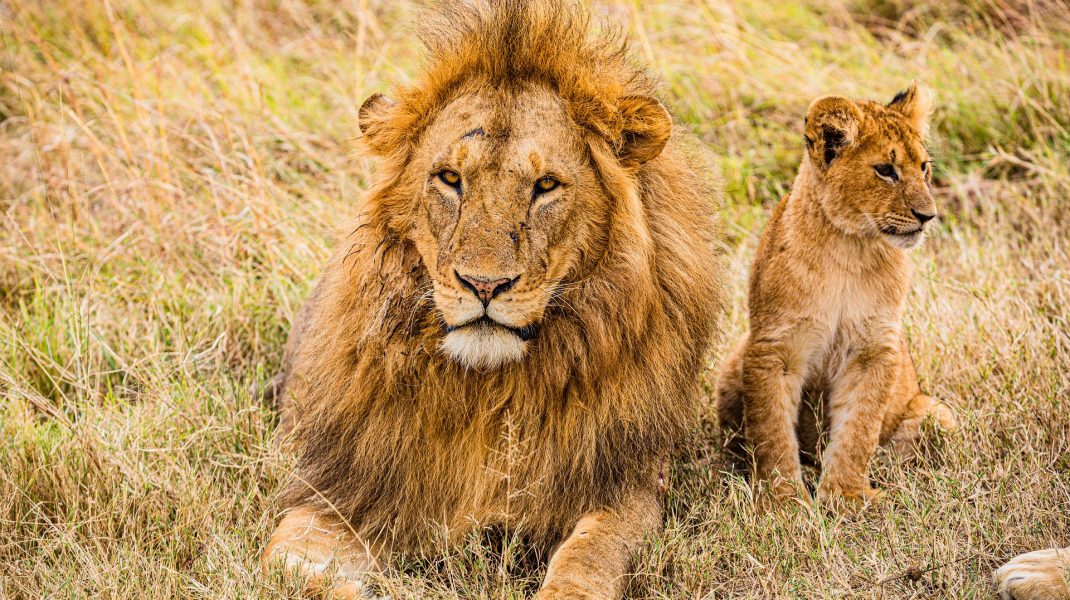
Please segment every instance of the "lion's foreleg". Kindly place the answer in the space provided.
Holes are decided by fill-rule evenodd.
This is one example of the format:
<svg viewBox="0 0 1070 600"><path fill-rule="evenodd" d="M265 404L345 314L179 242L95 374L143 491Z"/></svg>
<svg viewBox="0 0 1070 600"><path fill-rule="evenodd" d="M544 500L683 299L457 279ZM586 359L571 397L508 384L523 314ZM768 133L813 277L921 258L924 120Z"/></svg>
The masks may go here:
<svg viewBox="0 0 1070 600"><path fill-rule="evenodd" d="M263 569L266 573L276 564L280 564L288 571L305 578L315 587L321 589L335 599L367 598L366 578L368 574L379 570L377 558L384 555L384 548L373 548L362 540L339 517L326 515L306 507L296 507L287 512L273 533L264 550L261 560Z"/></svg>
<svg viewBox="0 0 1070 600"><path fill-rule="evenodd" d="M656 531L660 524L661 507L655 489L633 495L619 507L590 512L581 518L570 535L564 540L551 557L545 579L538 595L539 600L578 598L615 600L621 596L633 552L638 549L645 536Z"/></svg>

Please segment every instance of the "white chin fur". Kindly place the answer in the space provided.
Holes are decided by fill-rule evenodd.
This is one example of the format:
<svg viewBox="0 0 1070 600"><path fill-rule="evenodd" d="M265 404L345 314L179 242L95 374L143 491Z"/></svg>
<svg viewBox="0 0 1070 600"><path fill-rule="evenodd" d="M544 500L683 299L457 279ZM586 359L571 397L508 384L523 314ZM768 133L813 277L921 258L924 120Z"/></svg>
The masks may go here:
<svg viewBox="0 0 1070 600"><path fill-rule="evenodd" d="M920 245L924 238L924 231L920 231L913 234L904 235L884 234L885 239L892 245L898 248L906 250L912 249Z"/></svg>
<svg viewBox="0 0 1070 600"><path fill-rule="evenodd" d="M449 356L468 368L495 368L509 362L520 360L524 355L527 343L511 332L497 326L477 324L452 331L446 335L441 345L442 350Z"/></svg>

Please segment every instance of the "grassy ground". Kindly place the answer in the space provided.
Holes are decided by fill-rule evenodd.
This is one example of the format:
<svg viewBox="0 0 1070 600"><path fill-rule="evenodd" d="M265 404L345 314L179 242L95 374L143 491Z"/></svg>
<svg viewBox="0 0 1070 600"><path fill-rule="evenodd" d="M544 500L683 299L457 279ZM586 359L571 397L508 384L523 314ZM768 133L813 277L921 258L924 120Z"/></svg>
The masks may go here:
<svg viewBox="0 0 1070 600"><path fill-rule="evenodd" d="M244 391L277 368L288 324L328 252L331 236L366 184L372 164L348 154L361 99L417 72L419 51L406 27L415 7L385 0L255 0L201 4L192 0L0 0L0 598L279 597L301 593L297 581L259 579L256 557L272 521L273 497L290 461L269 443L275 417ZM989 597L988 570L1017 551L1070 542L1070 124L1070 6L1059 0L975 0L933 8L898 0L810 1L797 4L681 0L674 2L599 2L597 13L631 32L637 55L663 73L667 103L717 152L725 175L733 299L727 339L743 331L745 271L768 210L787 188L801 154L801 117L810 98L830 91L887 100L914 77L934 85L941 97L933 142L943 226L915 256L919 268L906 319L924 387L959 411L962 431L929 441L916 465L877 456L874 477L889 492L886 501L853 518L833 518L802 508L779 517L755 514L745 481L728 466L708 417L673 476L665 533L643 552L630 596L641 598ZM520 598L537 586L539 573L523 565L515 546L475 540L460 552L403 568L383 584L397 596ZM711 357L706 389L729 342Z"/></svg>

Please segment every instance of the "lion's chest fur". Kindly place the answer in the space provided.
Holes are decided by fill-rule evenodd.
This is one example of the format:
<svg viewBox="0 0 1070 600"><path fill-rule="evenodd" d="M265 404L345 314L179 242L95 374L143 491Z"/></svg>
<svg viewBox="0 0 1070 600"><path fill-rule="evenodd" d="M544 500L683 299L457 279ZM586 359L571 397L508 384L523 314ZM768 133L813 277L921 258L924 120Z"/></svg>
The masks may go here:
<svg viewBox="0 0 1070 600"><path fill-rule="evenodd" d="M614 438L612 427L604 429L590 417L582 399L563 389L557 397L518 394L503 401L501 406L477 406L507 390L481 390L477 397L459 395L457 408L472 403L452 415L421 415L418 408L394 425L407 434L377 448L378 456L361 457L378 480L394 483L386 506L409 518L422 516L429 531L438 530L453 542L475 527L502 525L523 528L532 538L549 540L563 534L562 524L573 522L594 506L607 502L635 467L619 459L620 448L599 438ZM363 432L375 437L381 426ZM418 391L411 400L420 402ZM471 386L458 386L461 393Z"/></svg>
<svg viewBox="0 0 1070 600"><path fill-rule="evenodd" d="M447 486L427 486L422 489L439 498L427 498L429 504L439 504L444 510L436 520L448 529L452 537L462 535L472 527L502 525L513 527L521 524L539 530L547 528L546 508L553 505L556 511L581 514L587 507L562 505L561 499L580 497L570 487L575 485L559 465L538 459L543 455L562 456L568 447L543 425L548 419L532 419L533 415L509 408L473 422L459 423L457 428L445 435L438 431L424 432L428 446L414 445L406 455L394 457L408 464L401 466L410 476L429 482L452 480Z"/></svg>

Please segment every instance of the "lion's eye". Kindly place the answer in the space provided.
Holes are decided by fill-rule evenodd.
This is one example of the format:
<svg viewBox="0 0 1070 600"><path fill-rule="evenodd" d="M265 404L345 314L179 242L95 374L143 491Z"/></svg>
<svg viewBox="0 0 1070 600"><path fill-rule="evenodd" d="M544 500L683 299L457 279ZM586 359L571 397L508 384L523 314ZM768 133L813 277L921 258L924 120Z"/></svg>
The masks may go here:
<svg viewBox="0 0 1070 600"><path fill-rule="evenodd" d="M898 179L894 166L891 164L878 164L873 167L877 174L882 177L891 179L894 181Z"/></svg>
<svg viewBox="0 0 1070 600"><path fill-rule="evenodd" d="M931 166L931 161L924 161L921 165L921 169L923 173L927 173L930 170Z"/></svg>
<svg viewBox="0 0 1070 600"><path fill-rule="evenodd" d="M453 170L444 170L438 174L438 178L445 184L455 188L460 188L461 176Z"/></svg>
<svg viewBox="0 0 1070 600"><path fill-rule="evenodd" d="M560 186L560 182L551 177L542 177L535 182L535 194L540 194L549 192Z"/></svg>

